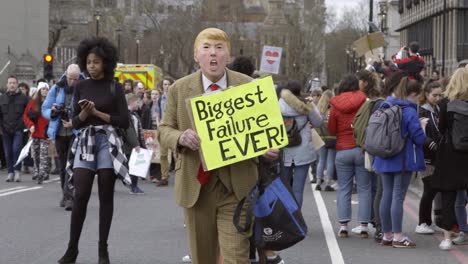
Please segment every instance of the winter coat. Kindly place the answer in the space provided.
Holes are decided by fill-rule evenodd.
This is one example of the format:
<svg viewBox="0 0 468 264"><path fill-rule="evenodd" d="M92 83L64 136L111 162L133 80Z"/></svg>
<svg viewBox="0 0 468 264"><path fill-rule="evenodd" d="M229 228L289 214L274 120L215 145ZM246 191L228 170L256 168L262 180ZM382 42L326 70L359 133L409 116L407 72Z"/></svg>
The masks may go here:
<svg viewBox="0 0 468 264"><path fill-rule="evenodd" d="M328 121L328 130L332 135L336 135L337 139L336 144L336 150L345 150L355 148L356 144L353 136L354 132L352 125L355 116L359 109L366 100L366 95L360 91L353 91L351 92L346 92L334 97L330 100L331 108Z"/></svg>
<svg viewBox="0 0 468 264"><path fill-rule="evenodd" d="M396 99L390 96L385 99L393 105L398 105L402 107L402 119L401 130L402 136L407 136L405 149L400 152L400 153L388 158L374 157L374 161L373 166L376 171L382 173L399 172L403 172L403 158L405 158L405 172L421 171L425 171L425 164L424 160L423 147L426 137L420 124L417 112L417 105L407 100Z"/></svg>
<svg viewBox="0 0 468 264"><path fill-rule="evenodd" d="M440 111L439 130L442 135L436 157L435 171L432 177L432 187L437 190L446 191L451 191L468 189L468 153L454 150L451 140L450 133L454 120L453 113L448 113L447 110L448 99L443 99L440 105ZM468 115L468 102L465 102L462 106L464 114Z"/></svg>
<svg viewBox="0 0 468 264"><path fill-rule="evenodd" d="M42 114L45 118L49 120L49 126L47 130L47 135L51 140L55 140L58 132L62 124L61 118L56 118L52 119L51 117L52 107L54 104L64 106L65 103L65 90L68 85L66 81L66 76L67 75L63 74L57 83L53 85L48 94L42 106ZM79 80L84 79L84 75L80 74ZM73 132L76 136L78 134L78 130L73 130ZM72 108L74 102L70 102L70 106L65 106ZM73 94L69 95L73 97Z"/></svg>
<svg viewBox="0 0 468 264"><path fill-rule="evenodd" d="M419 118L429 118L425 129L426 139L423 146L424 156L426 164L434 165L434 160L437 149L441 136L438 126L440 109L437 105L434 107L428 103L426 103L420 107L419 114Z"/></svg>
<svg viewBox="0 0 468 264"><path fill-rule="evenodd" d="M33 138L45 139L47 138L46 131L49 121L45 118L42 116L41 111L36 111L35 108L35 101L31 100L27 105L23 114L23 120L25 124L28 129L32 127L32 126L36 127L34 133L30 136ZM36 120L31 120L30 117L30 113L34 113L35 117L36 115Z"/></svg>
<svg viewBox="0 0 468 264"><path fill-rule="evenodd" d="M153 127L152 120L152 115L151 110L153 103L151 100L150 104L144 104L141 109L141 124L144 130L145 129L158 129L155 127Z"/></svg>
<svg viewBox="0 0 468 264"><path fill-rule="evenodd" d="M310 122L315 127L319 127L322 123L322 118L314 104L306 104L286 89L281 90L281 97L279 100L279 104L282 115L290 117L295 116L296 122L299 128L304 127L300 132L302 141L300 145L292 147L286 147L283 151L283 156L284 166L290 166L294 163L297 166L309 164L317 159L317 155L312 142L311 127L307 124Z"/></svg>
<svg viewBox="0 0 468 264"><path fill-rule="evenodd" d="M8 133L12 134L18 131L22 131L25 127L23 120L23 114L26 107L29 101L28 97L24 95L20 92L8 92L0 96L0 125L3 133Z"/></svg>

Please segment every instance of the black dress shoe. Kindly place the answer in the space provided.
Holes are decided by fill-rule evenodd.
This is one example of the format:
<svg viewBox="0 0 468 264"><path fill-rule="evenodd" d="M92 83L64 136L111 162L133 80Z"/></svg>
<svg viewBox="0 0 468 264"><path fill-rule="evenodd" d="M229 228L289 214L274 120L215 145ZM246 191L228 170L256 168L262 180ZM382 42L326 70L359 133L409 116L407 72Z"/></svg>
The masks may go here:
<svg viewBox="0 0 468 264"><path fill-rule="evenodd" d="M77 259L78 251L77 249L72 249L68 248L64 256L58 260L58 263L61 264L75 264Z"/></svg>

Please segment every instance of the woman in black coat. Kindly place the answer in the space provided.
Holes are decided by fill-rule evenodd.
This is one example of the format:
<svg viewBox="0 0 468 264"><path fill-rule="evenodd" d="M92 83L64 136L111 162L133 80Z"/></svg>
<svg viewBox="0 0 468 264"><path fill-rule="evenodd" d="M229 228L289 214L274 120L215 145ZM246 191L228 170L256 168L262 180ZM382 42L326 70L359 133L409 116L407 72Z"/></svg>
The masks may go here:
<svg viewBox="0 0 468 264"><path fill-rule="evenodd" d="M452 129L454 125L454 113L451 109L450 113L446 110L456 107L464 114L468 116L468 69L458 69L452 76L445 92L447 99L442 100L440 106L440 110L439 130L443 137L440 143L436 162L436 166L432 181L432 187L441 192L442 202L442 227L444 230L444 239L438 247L443 250L450 250L452 243L450 239L452 228L457 224L454 209L457 191L468 190L468 152L456 150L452 142L453 138ZM468 134L468 131L463 132Z"/></svg>

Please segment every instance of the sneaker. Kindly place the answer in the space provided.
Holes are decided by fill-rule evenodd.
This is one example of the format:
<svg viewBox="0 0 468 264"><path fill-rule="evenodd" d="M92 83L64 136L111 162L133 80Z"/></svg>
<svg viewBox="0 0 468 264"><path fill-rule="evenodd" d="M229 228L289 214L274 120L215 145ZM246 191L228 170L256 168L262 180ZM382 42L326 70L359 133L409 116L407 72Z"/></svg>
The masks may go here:
<svg viewBox="0 0 468 264"><path fill-rule="evenodd" d="M365 232L369 233L369 228L373 228L373 225L370 223L369 222L367 226L365 226L359 225L352 229L351 231L352 233L360 235L362 231L367 231Z"/></svg>
<svg viewBox="0 0 468 264"><path fill-rule="evenodd" d="M412 248L416 247L416 244L407 237L403 237L402 240L393 240L392 245L395 248Z"/></svg>
<svg viewBox="0 0 468 264"><path fill-rule="evenodd" d="M442 250L450 250L452 247L452 241L449 239L444 239L444 241L443 239L439 245L439 248Z"/></svg>
<svg viewBox="0 0 468 264"><path fill-rule="evenodd" d="M463 245L468 244L468 241L466 237L464 232L459 232L457 237L451 241L453 242L451 243L458 245Z"/></svg>
<svg viewBox="0 0 468 264"><path fill-rule="evenodd" d="M156 186L160 187L165 186L169 185L168 184L168 180L166 179L160 179L162 180L157 180L156 182Z"/></svg>
<svg viewBox="0 0 468 264"><path fill-rule="evenodd" d="M343 238L347 238L348 236L348 231L347 226L340 226L340 229L338 235L339 233L339 237Z"/></svg>
<svg viewBox="0 0 468 264"><path fill-rule="evenodd" d="M133 194L144 194L144 191L137 186L136 185L133 189Z"/></svg>
<svg viewBox="0 0 468 264"><path fill-rule="evenodd" d="M14 176L14 174L12 173L8 173L6 180L6 182L13 182Z"/></svg>
<svg viewBox="0 0 468 264"><path fill-rule="evenodd" d="M285 264L285 263L282 259L277 253L276 256L274 258L270 257L267 257L266 260L266 264Z"/></svg>
<svg viewBox="0 0 468 264"><path fill-rule="evenodd" d="M317 184L315 188L316 191L321 191L322 189L320 184Z"/></svg>
<svg viewBox="0 0 468 264"><path fill-rule="evenodd" d="M65 212L66 211L72 211L73 207L73 200L69 199L67 200L65 200L64 205Z"/></svg>
<svg viewBox="0 0 468 264"><path fill-rule="evenodd" d="M421 224L416 226L415 231L416 233L421 234L433 234L434 232L435 231L426 224L427 223L423 223Z"/></svg>
<svg viewBox="0 0 468 264"><path fill-rule="evenodd" d="M191 263L192 262L191 257L190 255L187 255L183 257L182 260L183 263Z"/></svg>
<svg viewBox="0 0 468 264"><path fill-rule="evenodd" d="M380 244L382 246L392 246L393 244L393 238L387 239L383 236L383 232L382 235L382 236Z"/></svg>
<svg viewBox="0 0 468 264"><path fill-rule="evenodd" d="M38 179L38 175L34 175L33 177L32 175L32 180L34 181Z"/></svg>
<svg viewBox="0 0 468 264"><path fill-rule="evenodd" d="M329 185L326 185L324 189L324 191L329 192L335 191L335 189Z"/></svg>
<svg viewBox="0 0 468 264"><path fill-rule="evenodd" d="M366 240L369 236L369 230L368 226L361 226L360 233L360 237L362 238L366 238Z"/></svg>
<svg viewBox="0 0 468 264"><path fill-rule="evenodd" d="M20 171L15 171L14 176L14 181L17 182L21 182L21 176Z"/></svg>

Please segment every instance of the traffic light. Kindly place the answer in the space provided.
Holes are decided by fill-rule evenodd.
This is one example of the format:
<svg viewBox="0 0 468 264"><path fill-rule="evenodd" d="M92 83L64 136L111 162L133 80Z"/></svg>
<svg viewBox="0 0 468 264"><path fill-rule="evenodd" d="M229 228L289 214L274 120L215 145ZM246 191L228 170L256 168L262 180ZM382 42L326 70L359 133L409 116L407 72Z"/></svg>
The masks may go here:
<svg viewBox="0 0 468 264"><path fill-rule="evenodd" d="M49 81L52 79L53 79L53 62L54 58L53 55L46 53L48 54L44 54L43 59L43 68L44 78Z"/></svg>

